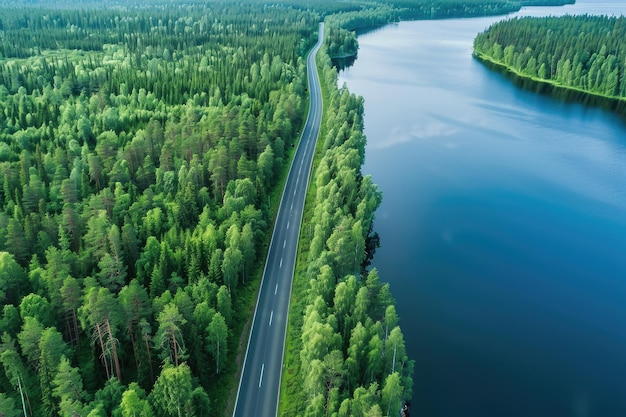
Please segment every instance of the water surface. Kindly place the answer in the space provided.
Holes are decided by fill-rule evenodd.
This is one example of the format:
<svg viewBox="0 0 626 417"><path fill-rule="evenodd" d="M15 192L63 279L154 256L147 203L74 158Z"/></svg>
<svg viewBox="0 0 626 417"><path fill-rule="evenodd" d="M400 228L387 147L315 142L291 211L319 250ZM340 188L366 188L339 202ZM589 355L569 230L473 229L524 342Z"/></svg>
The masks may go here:
<svg viewBox="0 0 626 417"><path fill-rule="evenodd" d="M372 175L384 195L375 223L382 245L373 261L383 279L391 281L409 353L416 361L415 388L412 415L454 417L626 416L626 123L615 114L518 89L505 76L490 70L471 57L473 36L501 17L487 18L402 22L359 37L359 56L353 67L341 73L339 83L365 98L365 132L369 141L364 172ZM525 8L519 15L578 13L624 13L624 2L577 1L576 5L559 8Z"/></svg>

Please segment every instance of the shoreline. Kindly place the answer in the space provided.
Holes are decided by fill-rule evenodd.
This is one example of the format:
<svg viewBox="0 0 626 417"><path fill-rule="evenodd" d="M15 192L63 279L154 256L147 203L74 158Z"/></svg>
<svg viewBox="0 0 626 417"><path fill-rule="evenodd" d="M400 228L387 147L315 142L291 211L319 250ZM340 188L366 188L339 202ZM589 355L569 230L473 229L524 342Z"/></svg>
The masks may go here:
<svg viewBox="0 0 626 417"><path fill-rule="evenodd" d="M616 112L621 116L626 116L626 97L610 96L582 89L578 87L570 86L558 83L552 80L535 77L523 73L512 67L494 59L490 56L478 51L474 48L471 56L476 59L492 70L496 70L508 77L519 87L536 93L547 94L567 102L576 102L584 104L603 108Z"/></svg>

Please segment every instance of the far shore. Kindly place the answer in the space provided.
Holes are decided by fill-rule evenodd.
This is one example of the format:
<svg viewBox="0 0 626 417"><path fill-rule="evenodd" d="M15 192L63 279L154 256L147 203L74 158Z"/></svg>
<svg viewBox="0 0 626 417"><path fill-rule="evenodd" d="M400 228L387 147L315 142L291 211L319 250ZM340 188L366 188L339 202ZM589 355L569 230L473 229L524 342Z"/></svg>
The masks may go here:
<svg viewBox="0 0 626 417"><path fill-rule="evenodd" d="M614 110L626 115L626 97L616 96L611 96L590 91L577 87L565 85L552 80L531 76L499 61L494 60L491 56L479 52L474 49L472 56L482 62L504 70L506 72L513 74L522 80L531 82L538 86L546 87L551 93L554 90L565 92L575 93L590 98L596 102L595 105L599 102L611 103L610 107ZM580 102L585 100L576 100Z"/></svg>

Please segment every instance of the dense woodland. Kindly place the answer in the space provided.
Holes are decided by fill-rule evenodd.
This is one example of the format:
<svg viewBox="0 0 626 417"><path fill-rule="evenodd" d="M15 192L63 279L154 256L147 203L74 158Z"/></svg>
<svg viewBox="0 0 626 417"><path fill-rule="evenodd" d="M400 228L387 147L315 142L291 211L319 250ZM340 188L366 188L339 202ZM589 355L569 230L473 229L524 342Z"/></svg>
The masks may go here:
<svg viewBox="0 0 626 417"><path fill-rule="evenodd" d="M316 38L318 16L310 12L246 3L236 5L184 6L136 11L106 11L18 9L5 10L0 18L0 115L0 302L2 306L0 358L0 408L7 415L22 415L22 399L28 416L160 415L219 415L220 409L209 406L208 392L221 381L219 377L240 337L232 334L236 296L258 259L264 259L264 242L270 221L267 198L284 166L306 110L306 75L303 57Z"/></svg>
<svg viewBox="0 0 626 417"><path fill-rule="evenodd" d="M396 1L388 4L320 1L305 5L296 1L268 5L256 2L99 2L43 2L1 1L0 30L0 239L0 411L3 416L223 416L232 374L244 323L252 313L243 295L264 257L272 219L270 197L279 182L304 119L307 97L304 55L315 41L319 18L329 16L327 47L328 54L352 54L358 47L353 30L405 18L425 18L496 13L520 6L520 1ZM320 145L325 153L315 176L316 214L310 224L310 245L305 275L307 287L301 297L298 339L303 346L296 358L299 410L308 415L394 415L401 400L412 395L412 362L407 358L389 286L380 281L376 271L365 268L377 242L371 225L381 197L371 179L359 173L364 157L362 100L336 87L336 76L325 56L321 71L328 94L326 132Z"/></svg>
<svg viewBox="0 0 626 417"><path fill-rule="evenodd" d="M304 265L298 271L296 279L304 281L302 299L296 301L290 318L297 330L290 337L289 346L295 353L287 366L290 371L297 368L297 375L286 389L292 408L283 410L285 416L371 416L394 415L399 412L402 400L410 399L412 394L413 361L408 359L389 285L380 281L377 270L366 270L373 249L377 243L377 236L372 229L375 211L383 198L370 176L362 176L361 169L365 156L365 138L363 134L363 100L351 94L344 88L337 90L337 75L327 55L321 54L322 82L330 93L325 102L328 110L320 146L323 155L317 167L311 186L314 193L314 212L307 220L303 234L307 236Z"/></svg>
<svg viewBox="0 0 626 417"><path fill-rule="evenodd" d="M559 17L510 19L495 24L476 37L474 47L476 55L503 65L522 75L605 96L622 98L626 97L626 21L625 17L589 16L565 16Z"/></svg>

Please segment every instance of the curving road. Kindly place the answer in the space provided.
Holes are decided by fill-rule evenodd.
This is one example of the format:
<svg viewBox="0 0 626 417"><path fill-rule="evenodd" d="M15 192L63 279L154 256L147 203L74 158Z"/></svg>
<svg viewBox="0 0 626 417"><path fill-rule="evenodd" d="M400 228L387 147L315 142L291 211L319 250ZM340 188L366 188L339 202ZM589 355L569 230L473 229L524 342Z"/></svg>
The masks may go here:
<svg viewBox="0 0 626 417"><path fill-rule="evenodd" d="M320 128L322 109L321 92L315 58L323 39L323 23L320 23L318 41L309 54L307 60L307 68L310 97L310 107L304 129L294 157L283 193L267 257L254 315L234 410L233 417L277 417L280 383L282 372L287 318L300 228L315 146Z"/></svg>

